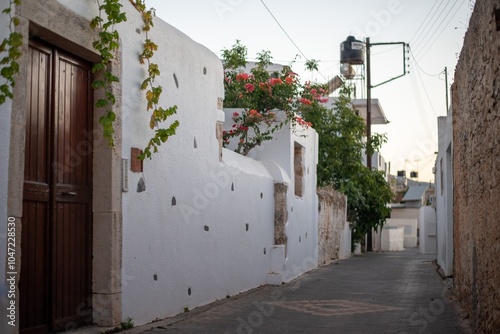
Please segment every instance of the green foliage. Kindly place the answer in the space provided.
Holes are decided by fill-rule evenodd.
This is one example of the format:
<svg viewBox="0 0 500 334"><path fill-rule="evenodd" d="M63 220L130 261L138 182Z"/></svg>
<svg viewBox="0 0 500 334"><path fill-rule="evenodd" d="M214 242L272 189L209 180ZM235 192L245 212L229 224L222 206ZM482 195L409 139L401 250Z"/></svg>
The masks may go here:
<svg viewBox="0 0 500 334"><path fill-rule="evenodd" d="M109 64L114 59L116 51L119 47L119 32L113 28L117 24L126 21L125 13L120 11L122 6L118 0L104 0L101 4L100 0L97 0L99 8L99 15L92 19L90 23L91 28L95 29L99 29L98 39L93 42L93 47L101 54L101 61L93 65L92 72L94 73L104 71L101 79L97 79L91 84L94 89L103 89L105 98L99 99L96 103L96 107L105 109L105 115L100 117L99 122L103 128L103 137L107 139L110 146L114 145L114 122L116 119L116 115L111 107L116 103L116 98L112 92L111 87L114 82L119 82L119 78L111 72ZM106 19L103 19L103 11L106 15Z"/></svg>
<svg viewBox="0 0 500 334"><path fill-rule="evenodd" d="M303 116L312 123L319 136L317 178L319 186L331 186L348 196L348 221L356 223L353 233L354 242L359 242L369 230L383 224L391 212L387 205L393 197L389 184L385 181L384 174L378 171L371 171L363 165L363 151L368 148L363 141L366 127L363 119L355 114L350 105L351 88L347 86L341 86L338 99L333 110L329 110L320 104L313 103L302 111ZM374 135L370 145L372 151L378 150L386 140L386 135Z"/></svg>
<svg viewBox="0 0 500 334"><path fill-rule="evenodd" d="M119 333L126 330L132 329L134 326L133 319L130 317L129 316L126 320L120 323L120 326L117 326L111 329L101 332L103 334L112 334Z"/></svg>
<svg viewBox="0 0 500 334"><path fill-rule="evenodd" d="M241 44L239 40L236 40L236 42L231 49L226 49L222 50L222 56L224 67L228 72L232 70L237 71L241 67L245 67L246 63L247 52L247 48Z"/></svg>
<svg viewBox="0 0 500 334"><path fill-rule="evenodd" d="M318 71L319 69L319 61L314 59L310 59L305 62L305 66L306 70L311 71L309 72Z"/></svg>
<svg viewBox="0 0 500 334"><path fill-rule="evenodd" d="M101 62L94 64L92 71L94 73L103 71L102 79L96 79L91 86L95 89L104 89L106 98L99 99L96 103L97 108L106 108L106 113L98 120L103 127L104 137L108 139L110 146L114 144L113 135L116 116L112 108L116 101L111 89L111 85L120 79L109 70L109 63L115 58L115 54L119 46L119 33L114 28L116 24L126 21L126 16L121 10L122 6L118 0L103 0L102 4L98 0L99 10L99 15L92 19L90 24L93 29L99 29L99 37L93 44L94 48L101 54ZM150 61L158 47L149 37L148 33L153 26L153 19L156 11L152 8L147 10L143 0L136 0L132 2L137 10L141 13L144 23L143 30L147 34L143 46L143 50L139 58L139 62L148 66L148 76L141 84L140 89L146 91L147 110L152 112L149 124L151 129L155 130L154 136L149 140L148 144L139 157L140 159L151 158L152 154L158 151L158 147L174 134L179 122L175 121L167 128L159 128L159 123L164 122L178 110L176 106L165 109L159 106L160 97L162 92L162 87L154 85L155 78L161 74L158 65ZM107 15L103 19L103 11Z"/></svg>
<svg viewBox="0 0 500 334"><path fill-rule="evenodd" d="M147 64L148 70L147 69L148 76L141 84L141 90L146 90L147 110L152 112L150 120L150 128L155 131L154 135L149 141L143 152L139 157L140 159L151 158L153 153L158 152L158 148L161 144L166 142L168 138L174 135L179 125L179 121L174 121L166 128L159 127L160 123L165 121L177 112L177 106L173 106L166 109L159 106L159 103L162 92L162 87L154 84L156 77L160 75L159 66L151 61L154 54L158 47L149 37L148 33L153 25L153 19L155 15L154 9L146 10L143 0L137 0L134 5L142 14L144 25L143 30L147 36L143 45L143 51L139 57L140 64Z"/></svg>
<svg viewBox="0 0 500 334"><path fill-rule="evenodd" d="M99 122L103 128L103 135L108 141L109 145L113 146L114 123L117 117L112 108L116 100L111 88L113 83L119 82L118 76L114 75L110 69L110 65L119 47L119 32L114 28L117 23L124 23L127 19L119 0L97 0L99 14L91 20L90 25L92 29L99 29L98 38L93 43L93 47L100 53L101 61L93 65L92 73L102 72L101 78L96 78L92 84L93 89L104 91L104 97L96 100L96 108L105 108L105 115L100 118ZM159 66L150 61L158 47L148 37L148 33L153 25L154 9L147 10L143 0L131 1L142 16L144 23L143 29L146 33L143 51L139 58L140 64L148 64L148 77L141 83L141 89L146 91L147 109L152 111L150 122L150 127L155 130L155 135L149 142L140 158L151 158L152 151L157 152L159 146L174 134L180 122L176 121L166 128L160 128L158 124L165 121L177 111L176 106L165 109L158 105L162 91L162 87L153 84L156 77L160 75ZM22 35L14 31L19 22L18 18L13 15L14 7L20 4L20 0L11 0L8 7L1 12L9 16L9 23L10 35L0 43L0 53L7 53L4 57L0 59L1 70L0 75L5 79L6 83L0 85L0 105L13 96L12 89L15 85L14 77L19 71L19 65L16 61L21 55Z"/></svg>
<svg viewBox="0 0 500 334"><path fill-rule="evenodd" d="M130 317L128 317L125 321L120 323L122 330L126 330L130 329L134 327L133 319Z"/></svg>
<svg viewBox="0 0 500 334"><path fill-rule="evenodd" d="M299 82L297 74L292 71L290 66L284 66L280 72L271 72L267 69L272 63L272 57L269 51L262 51L257 54L256 66L250 70L250 74L245 72L247 49L237 41L230 50L222 50L222 55L225 72L224 84L225 90L224 107L229 108L243 108L242 113L233 113L233 129L223 132L223 145L228 146L233 138L238 140L235 151L244 155L248 154L250 150L273 138L274 132L280 129L286 124L291 123L294 128L298 125L306 128L312 124L300 118L300 111L303 106L307 106L316 101L321 101L326 90L317 86L317 90L308 83L303 85Z"/></svg>
<svg viewBox="0 0 500 334"><path fill-rule="evenodd" d="M14 14L15 5L16 6L20 5L20 0L11 0L9 3L9 7L3 10L1 14L7 14L9 18L9 36L3 40L0 45L0 54L6 53L7 54L0 59L0 64L2 68L0 72L0 76L5 79L5 83L0 85L0 105L4 103L8 97L10 99L14 98L12 90L15 85L15 81L14 79L15 75L19 73L19 65L16 60L21 56L21 49L23 36L19 33L15 31L15 27L19 25L19 19Z"/></svg>

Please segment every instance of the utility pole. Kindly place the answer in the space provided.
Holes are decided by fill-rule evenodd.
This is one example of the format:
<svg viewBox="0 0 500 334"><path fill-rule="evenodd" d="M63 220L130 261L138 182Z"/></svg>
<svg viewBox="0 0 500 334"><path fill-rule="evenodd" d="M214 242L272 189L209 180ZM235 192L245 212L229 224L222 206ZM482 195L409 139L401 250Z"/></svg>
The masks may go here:
<svg viewBox="0 0 500 334"><path fill-rule="evenodd" d="M370 46L371 46L369 36L366 39L366 55L367 87L367 121L366 119L367 125L366 133L367 137L367 146L366 153L367 163L367 167L371 172L372 168L372 155L368 147L370 143L371 139L371 82L371 75ZM366 251L373 251L373 245L372 238L373 240L372 231L371 228L367 235L367 240Z"/></svg>
<svg viewBox="0 0 500 334"><path fill-rule="evenodd" d="M367 145L370 145L371 139L371 126L372 122L371 117L371 89L396 79L401 77L406 74L406 49L407 43L401 42L375 43L370 43L370 38L367 36L365 46L366 44L366 67L367 75L366 73L367 81L367 131L366 129L367 137ZM371 46L384 45L393 45L398 44L403 46L403 73L395 77L389 79L376 85L371 85ZM366 251L373 251L372 231L370 230L367 234L367 238ZM366 150L367 162L367 167L371 172L372 168L372 156L368 149Z"/></svg>
<svg viewBox="0 0 500 334"><path fill-rule="evenodd" d="M366 67L367 89L367 112L366 119L367 129L366 127L367 144L370 144L371 140L371 127L372 123L371 110L371 89L406 75L406 48L408 44L403 42L371 43L369 37L367 37L365 42L366 56ZM403 49L403 73L375 85L371 84L371 52L370 47L379 45L402 45ZM348 65L344 75L347 79L351 79L352 77L349 69L351 65L360 65L364 63L364 60L362 56L362 42L355 40L354 36L349 36L345 42L341 43L341 63L344 65ZM372 155L367 148L366 152L367 168L371 171L372 169ZM367 238L367 251L373 251L372 238L372 231L369 231Z"/></svg>
<svg viewBox="0 0 500 334"><path fill-rule="evenodd" d="M366 133L367 137L367 144L369 144L371 139L371 81L371 77L370 46L371 46L369 36L366 39L366 61L367 67L366 65L367 75L367 121L366 119L367 125ZM367 157L367 167L370 171L372 168L372 158L371 154L367 149L366 153ZM371 239L369 239L369 244L371 244Z"/></svg>

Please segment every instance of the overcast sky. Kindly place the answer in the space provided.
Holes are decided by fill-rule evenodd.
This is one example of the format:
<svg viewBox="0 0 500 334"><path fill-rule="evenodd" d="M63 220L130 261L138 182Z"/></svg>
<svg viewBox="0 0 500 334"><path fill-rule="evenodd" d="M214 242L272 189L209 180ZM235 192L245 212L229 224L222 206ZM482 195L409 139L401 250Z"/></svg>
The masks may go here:
<svg viewBox="0 0 500 334"><path fill-rule="evenodd" d="M444 68L448 67L448 84L452 85L454 71L472 10L473 0L292 0L146 0L147 6L156 8L159 17L219 55L222 49L231 47L238 38L248 49L249 58L253 58L260 50L270 50L275 63L287 64L296 57L293 69L305 80L325 81L340 73L340 43L352 34L361 41L370 36L371 43L394 42L405 42L410 44L409 65L410 74L391 82L372 89L372 98L378 98L390 124L374 126L372 131L388 134L389 142L382 148L382 154L391 164L391 174L395 174L397 170L418 171L420 181L433 181L432 169L437 149L437 116L446 116L446 94ZM377 84L403 72L403 53L401 48L392 46L372 46L372 85ZM305 59L319 59L319 72L312 74L304 70ZM366 90L359 87L356 98L366 98Z"/></svg>

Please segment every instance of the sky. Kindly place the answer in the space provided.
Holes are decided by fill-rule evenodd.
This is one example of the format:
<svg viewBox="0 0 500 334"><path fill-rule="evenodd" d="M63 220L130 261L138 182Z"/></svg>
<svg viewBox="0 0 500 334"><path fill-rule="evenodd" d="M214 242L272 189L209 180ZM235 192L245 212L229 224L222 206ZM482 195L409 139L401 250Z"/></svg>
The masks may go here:
<svg viewBox="0 0 500 334"><path fill-rule="evenodd" d="M385 133L389 139L380 152L391 165L391 175L400 170L406 170L408 178L411 171L418 171L420 181L434 181L433 169L437 148L437 117L446 115L446 85L444 69L448 70L448 88L453 82L454 72L475 0L248 0L146 0L146 6L155 8L157 16L218 55L225 49L229 49L238 40L247 47L249 60L253 60L259 51L270 50L274 63L288 64L295 59L292 69L299 74L302 80L324 82L340 74L340 45L350 35L363 42L368 36L371 43L404 42L409 44L410 52L406 54L409 74L395 80L372 89L372 98L378 99L390 124L372 126L372 132ZM371 68L372 86L403 73L403 51L401 46L376 46L371 47ZM319 71L312 73L304 70L304 62L309 59L319 60ZM357 88L356 98L366 98L366 82L356 79ZM363 73L363 67L358 66L354 69L359 73Z"/></svg>

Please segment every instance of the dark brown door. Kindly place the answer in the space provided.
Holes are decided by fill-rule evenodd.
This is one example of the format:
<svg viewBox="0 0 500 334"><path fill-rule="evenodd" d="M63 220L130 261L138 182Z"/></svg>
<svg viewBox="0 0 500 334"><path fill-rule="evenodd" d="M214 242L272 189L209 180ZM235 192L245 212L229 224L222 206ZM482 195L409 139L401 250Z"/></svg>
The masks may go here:
<svg viewBox="0 0 500 334"><path fill-rule="evenodd" d="M91 64L40 42L31 40L29 49L30 63L28 71L29 81L26 115L25 172L24 183L21 274L19 285L20 295L20 325L22 333L47 333L67 330L91 322L91 292L92 222L91 218L92 170L92 117Z"/></svg>

